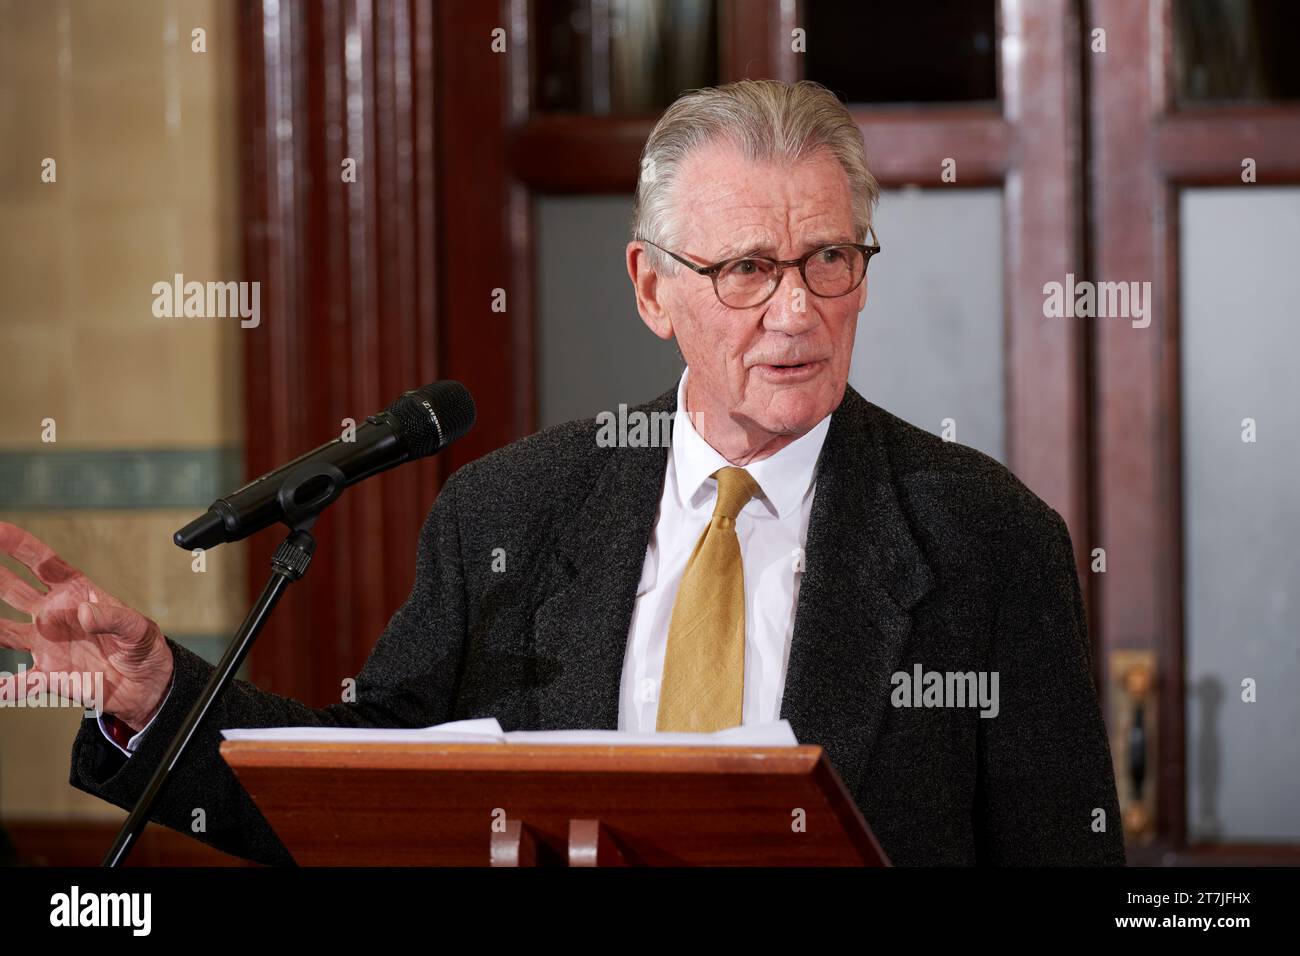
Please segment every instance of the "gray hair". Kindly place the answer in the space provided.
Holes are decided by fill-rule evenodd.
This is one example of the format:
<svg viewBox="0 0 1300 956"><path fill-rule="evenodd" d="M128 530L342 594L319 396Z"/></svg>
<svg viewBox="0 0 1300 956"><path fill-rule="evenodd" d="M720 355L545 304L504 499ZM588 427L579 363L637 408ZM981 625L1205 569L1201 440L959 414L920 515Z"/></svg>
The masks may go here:
<svg viewBox="0 0 1300 956"><path fill-rule="evenodd" d="M676 100L658 121L644 147L633 212L632 235L674 249L676 225L673 204L673 189L681 164L694 149L717 142L732 142L752 161L795 162L822 148L828 150L845 170L852 193L855 241L865 242L880 188L867 166L862 136L845 106L824 86L807 80L792 84L771 80L743 80L729 84L689 91ZM652 269L663 274L673 274L677 264L650 245L646 249Z"/></svg>

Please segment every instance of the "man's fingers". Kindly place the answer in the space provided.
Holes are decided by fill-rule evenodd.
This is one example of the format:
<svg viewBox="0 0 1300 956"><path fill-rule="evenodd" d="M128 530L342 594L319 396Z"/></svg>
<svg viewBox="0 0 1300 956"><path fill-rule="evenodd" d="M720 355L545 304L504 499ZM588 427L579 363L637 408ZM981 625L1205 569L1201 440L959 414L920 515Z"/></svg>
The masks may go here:
<svg viewBox="0 0 1300 956"><path fill-rule="evenodd" d="M32 625L0 618L0 647L16 650L25 651L30 651L30 637Z"/></svg>
<svg viewBox="0 0 1300 956"><path fill-rule="evenodd" d="M78 606L78 622L84 631L91 634L110 633L131 641L141 640L148 630L149 622L142 614L127 607L97 603L84 602Z"/></svg>
<svg viewBox="0 0 1300 956"><path fill-rule="evenodd" d="M0 599L15 609L28 614L32 614L41 601L43 595L11 570L0 565Z"/></svg>
<svg viewBox="0 0 1300 956"><path fill-rule="evenodd" d="M29 568L38 579L49 587L78 577L81 572L65 562L44 542L15 525L0 521L0 552L7 553Z"/></svg>

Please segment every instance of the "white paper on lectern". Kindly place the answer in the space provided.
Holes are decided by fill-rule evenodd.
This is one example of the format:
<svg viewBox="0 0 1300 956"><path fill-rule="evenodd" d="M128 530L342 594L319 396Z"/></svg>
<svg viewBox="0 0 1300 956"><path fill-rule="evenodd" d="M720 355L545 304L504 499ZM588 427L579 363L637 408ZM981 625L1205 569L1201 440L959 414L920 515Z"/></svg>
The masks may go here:
<svg viewBox="0 0 1300 956"><path fill-rule="evenodd" d="M246 741L358 743L504 743L504 732L495 718L480 718L452 722L425 728L384 728L312 727L248 728L221 730L225 740Z"/></svg>
<svg viewBox="0 0 1300 956"><path fill-rule="evenodd" d="M228 729L221 731L224 739L234 741L365 743L501 743L622 746L752 746L773 747L796 746L798 742L788 722L784 720L760 724L743 725L712 733L636 733L611 730L565 730L504 732L495 718L479 718L446 723L426 728L376 728L308 727Z"/></svg>
<svg viewBox="0 0 1300 956"><path fill-rule="evenodd" d="M581 730L517 731L504 734L506 743L551 744L678 746L758 746L766 747L794 746L798 743L787 720L759 724L743 725L712 733L691 733L669 732L636 733L611 730Z"/></svg>

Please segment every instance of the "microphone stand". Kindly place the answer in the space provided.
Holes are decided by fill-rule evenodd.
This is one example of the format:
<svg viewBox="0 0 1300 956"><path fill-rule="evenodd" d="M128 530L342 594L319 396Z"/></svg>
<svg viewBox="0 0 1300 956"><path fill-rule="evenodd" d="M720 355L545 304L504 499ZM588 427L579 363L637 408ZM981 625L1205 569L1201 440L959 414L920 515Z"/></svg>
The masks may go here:
<svg viewBox="0 0 1300 956"><path fill-rule="evenodd" d="M309 531L317 515L313 514L294 526L271 559L272 572L268 582L246 617L234 639L217 665L211 678L178 730L140 798L119 832L115 842L102 862L105 867L120 867L147 823L154 807L174 768L192 741L195 733L216 700L230 683L283 593L291 583L298 581L308 569L316 544Z"/></svg>

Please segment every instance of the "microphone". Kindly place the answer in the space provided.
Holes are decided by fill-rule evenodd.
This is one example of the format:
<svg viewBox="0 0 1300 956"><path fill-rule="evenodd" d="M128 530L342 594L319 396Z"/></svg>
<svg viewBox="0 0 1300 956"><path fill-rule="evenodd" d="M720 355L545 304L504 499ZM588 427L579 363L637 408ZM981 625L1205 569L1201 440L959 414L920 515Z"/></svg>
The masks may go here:
<svg viewBox="0 0 1300 956"><path fill-rule="evenodd" d="M207 511L174 533L174 543L185 550L205 549L244 538L280 520L294 528L309 528L321 511L341 495L346 487L406 462L433 455L466 434L476 419L475 405L467 389L457 381L443 381L406 392L382 412L368 417L356 430L352 442L337 438L258 478L229 495L216 500Z"/></svg>

